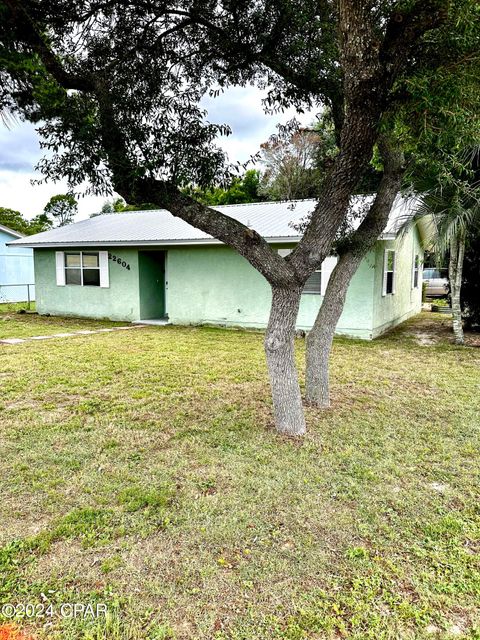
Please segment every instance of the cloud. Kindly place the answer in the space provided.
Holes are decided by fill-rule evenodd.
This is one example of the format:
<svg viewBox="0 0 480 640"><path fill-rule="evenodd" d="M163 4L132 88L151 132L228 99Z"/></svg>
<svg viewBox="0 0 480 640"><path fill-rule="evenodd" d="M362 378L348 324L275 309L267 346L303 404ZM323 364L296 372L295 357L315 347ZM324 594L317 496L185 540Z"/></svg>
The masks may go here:
<svg viewBox="0 0 480 640"><path fill-rule="evenodd" d="M35 185L30 184L32 179L37 179L41 176L33 172L23 172L4 170L0 170L0 206L20 211L29 220L42 211L51 196L68 191L65 181ZM106 198L94 196L79 197L79 213L77 219L87 218L91 213L98 212Z"/></svg>
<svg viewBox="0 0 480 640"><path fill-rule="evenodd" d="M231 162L245 162L260 149L260 145L275 131L278 123L285 123L295 116L303 124L309 124L314 118L314 112L298 115L293 108L274 115L265 113L262 102L268 91L251 86L230 88L216 98L205 98L202 102L208 113L207 119L211 122L231 125L232 135L219 138L217 142L226 152ZM21 211L27 218L31 218L41 212L52 195L67 192L66 181L31 186L30 180L42 178L34 172L34 167L43 154L39 144L39 137L31 123L20 122L15 124L9 129L0 126L0 206L7 207ZM91 213L99 211L106 197L87 196L79 199L79 219L87 217Z"/></svg>
<svg viewBox="0 0 480 640"><path fill-rule="evenodd" d="M22 121L21 123L15 124L9 129L5 127L0 127L0 170L4 170L16 172L31 172L42 155L37 134L33 125Z"/></svg>
<svg viewBox="0 0 480 640"><path fill-rule="evenodd" d="M34 168L44 153L40 146L39 137L32 123L19 122L12 125L10 129L0 126L0 207L5 207L20 211L26 218L30 219L41 212L51 196L67 192L68 188L66 182L62 180L55 183L49 183L38 185L32 185L30 181L41 179L41 174L35 172ZM87 218L91 213L99 211L106 197L86 196L79 198L79 213L77 219Z"/></svg>
<svg viewBox="0 0 480 640"><path fill-rule="evenodd" d="M232 130L232 135L220 138L218 142L227 153L232 162L244 162L260 150L260 145L268 139L276 130L278 124L284 124L295 117L304 125L309 124L315 119L315 115L318 110L299 114L292 108L286 110L277 114L266 114L261 100L267 96L267 90L262 90L252 86L230 88L215 98L205 98L202 102L208 113L207 120L219 124L228 124Z"/></svg>
<svg viewBox="0 0 480 640"><path fill-rule="evenodd" d="M262 92L258 89L254 87L232 87L215 98L208 98L204 99L203 103L208 112L208 119L213 122L220 123L228 123L231 127L235 136L251 136L264 130L267 123L269 123L271 118L263 112L261 101L262 97Z"/></svg>

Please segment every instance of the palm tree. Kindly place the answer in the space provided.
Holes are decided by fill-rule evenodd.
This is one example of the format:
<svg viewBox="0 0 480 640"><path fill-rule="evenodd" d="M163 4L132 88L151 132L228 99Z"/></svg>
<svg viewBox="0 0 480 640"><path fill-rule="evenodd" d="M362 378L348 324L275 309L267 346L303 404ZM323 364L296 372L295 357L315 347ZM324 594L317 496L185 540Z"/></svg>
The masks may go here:
<svg viewBox="0 0 480 640"><path fill-rule="evenodd" d="M467 180L449 181L448 185L437 185L419 197L419 205L414 217L414 221L427 216L432 220L432 236L429 242L431 248L440 256L444 257L449 253L449 279L453 321L453 331L456 344L464 344L464 340L460 296L461 291L463 264L467 234L474 224L480 220L480 182L477 178L473 158L478 159L478 149L472 157L471 170Z"/></svg>

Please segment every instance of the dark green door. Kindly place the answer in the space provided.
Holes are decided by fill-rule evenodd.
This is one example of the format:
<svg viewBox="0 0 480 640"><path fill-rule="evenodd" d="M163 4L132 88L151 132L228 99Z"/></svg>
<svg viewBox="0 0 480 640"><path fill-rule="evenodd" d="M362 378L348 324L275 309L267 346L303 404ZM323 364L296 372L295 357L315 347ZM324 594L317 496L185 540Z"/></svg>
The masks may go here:
<svg viewBox="0 0 480 640"><path fill-rule="evenodd" d="M165 315L165 251L146 251L139 251L139 279L140 301L140 319L162 319Z"/></svg>

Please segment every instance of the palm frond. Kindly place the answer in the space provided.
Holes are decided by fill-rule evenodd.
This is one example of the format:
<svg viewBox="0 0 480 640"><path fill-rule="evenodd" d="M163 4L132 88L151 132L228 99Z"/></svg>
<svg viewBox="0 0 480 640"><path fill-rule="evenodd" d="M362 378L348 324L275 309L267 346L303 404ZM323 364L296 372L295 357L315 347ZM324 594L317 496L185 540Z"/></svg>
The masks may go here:
<svg viewBox="0 0 480 640"><path fill-rule="evenodd" d="M8 129L10 129L19 122L15 114L4 108L5 109L0 109L0 120L4 126Z"/></svg>
<svg viewBox="0 0 480 640"><path fill-rule="evenodd" d="M408 229L412 224L418 224L423 220L428 219L431 227L431 236L427 243L430 248L441 255L447 253L451 238L456 237L461 233L468 233L468 229L480 219L480 178L476 176L480 173L477 169L474 176L470 175L455 179L450 175L448 180L440 181L432 188L419 195L417 201L417 205L412 219L404 222L404 230ZM473 167L475 158L480 159L480 149L469 150L468 159Z"/></svg>

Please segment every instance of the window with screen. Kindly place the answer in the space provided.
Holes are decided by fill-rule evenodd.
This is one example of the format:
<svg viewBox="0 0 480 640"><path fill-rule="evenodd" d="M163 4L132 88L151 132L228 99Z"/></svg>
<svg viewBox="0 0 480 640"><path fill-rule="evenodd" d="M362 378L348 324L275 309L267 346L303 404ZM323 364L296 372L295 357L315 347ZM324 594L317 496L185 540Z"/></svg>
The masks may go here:
<svg viewBox="0 0 480 640"><path fill-rule="evenodd" d="M302 294L321 294L321 270L316 270L308 279L305 284ZM294 250L289 248L287 249L277 249L279 255L284 258L288 256Z"/></svg>
<svg viewBox="0 0 480 640"><path fill-rule="evenodd" d="M69 285L90 286L100 286L100 273L99 252L65 252L65 284Z"/></svg>
<svg viewBox="0 0 480 640"><path fill-rule="evenodd" d="M302 292L304 294L316 294L321 295L321 270L317 270L309 277L305 284L304 288Z"/></svg>
<svg viewBox="0 0 480 640"><path fill-rule="evenodd" d="M420 259L418 254L417 253L414 257L413 266L413 272L412 287L414 288L418 288L419 284L419 277Z"/></svg>
<svg viewBox="0 0 480 640"><path fill-rule="evenodd" d="M394 294L395 292L395 272L396 260L395 251L391 250L385 250L384 267L383 295Z"/></svg>

